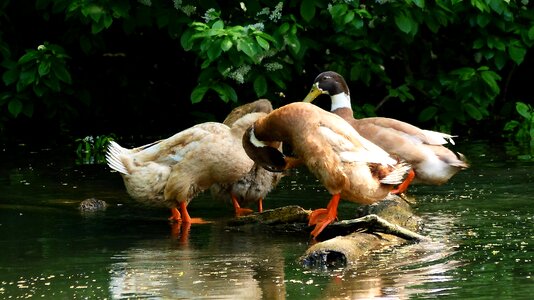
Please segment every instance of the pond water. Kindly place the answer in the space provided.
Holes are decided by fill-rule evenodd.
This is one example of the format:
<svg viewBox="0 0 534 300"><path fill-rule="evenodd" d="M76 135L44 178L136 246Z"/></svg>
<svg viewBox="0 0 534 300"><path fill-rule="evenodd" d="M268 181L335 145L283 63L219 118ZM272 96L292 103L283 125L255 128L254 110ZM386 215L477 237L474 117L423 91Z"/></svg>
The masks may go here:
<svg viewBox="0 0 534 300"><path fill-rule="evenodd" d="M223 224L233 216L230 205L212 200L208 192L191 201L190 208L192 217L200 217L213 222L206 224L194 224L189 228L173 228L167 221L169 210L139 206L128 197L119 174L110 172L105 165L75 165L73 153L54 149L31 150L22 145L0 149L0 298L95 299L147 298L154 299L409 299L417 298L486 299L531 299L534 289L534 163L521 162L507 156L499 146L484 142L472 143L457 141L474 166L455 177L443 187L413 186L408 192L418 200L414 210L423 220L425 226L422 233L431 237L433 242L395 246L372 253L350 267L326 271L304 268L297 260L309 246L307 234L229 231ZM295 203L307 208L325 207L330 197L315 179L303 169L284 178L279 187L269 195L264 204L267 209ZM104 200L109 204L108 210L95 214L83 214L77 209L80 201L92 197ZM355 210L358 205L343 201L340 206L341 217Z"/></svg>

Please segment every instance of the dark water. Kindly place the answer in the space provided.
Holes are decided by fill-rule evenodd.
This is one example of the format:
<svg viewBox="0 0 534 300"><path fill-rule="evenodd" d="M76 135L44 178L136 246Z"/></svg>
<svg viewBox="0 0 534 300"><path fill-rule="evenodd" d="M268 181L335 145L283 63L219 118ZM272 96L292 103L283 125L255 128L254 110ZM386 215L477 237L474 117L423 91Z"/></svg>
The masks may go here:
<svg viewBox="0 0 534 300"><path fill-rule="evenodd" d="M112 173L104 166L75 166L73 154L51 149L32 151L23 146L1 149L0 158L0 298L93 299L143 298L158 299L414 299L423 298L478 299L531 299L534 292L534 164L509 158L499 147L488 143L473 143L461 148L474 164L472 168L458 175L449 183L441 187L414 186L409 192L418 200L414 210L425 222L424 234L433 238L433 242L396 246L372 253L355 264L343 269L325 271L305 269L297 262L308 246L308 237L301 234L272 234L264 232L242 232L228 231L223 222L232 217L232 209L224 203L214 202L207 193L193 200L189 206L191 215L213 221L209 224L195 224L190 228L172 228L165 219L169 216L168 210L142 207L130 200L117 173ZM265 207L270 208L297 203L306 208L316 208L327 204L329 196L311 176L303 171L283 179L281 186L266 199ZM77 208L80 201L94 196L111 204L106 211L96 214L81 214ZM342 202L339 215L348 214L356 208L357 204Z"/></svg>

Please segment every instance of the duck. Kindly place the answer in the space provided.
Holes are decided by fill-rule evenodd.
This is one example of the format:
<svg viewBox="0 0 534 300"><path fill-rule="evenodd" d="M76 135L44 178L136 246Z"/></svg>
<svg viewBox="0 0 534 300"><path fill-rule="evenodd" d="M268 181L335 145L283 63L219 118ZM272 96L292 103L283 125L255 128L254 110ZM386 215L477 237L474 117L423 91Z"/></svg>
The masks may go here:
<svg viewBox="0 0 534 300"><path fill-rule="evenodd" d="M411 168L409 164L397 160L382 149L364 138L342 118L309 103L294 102L278 108L254 122L243 136L243 147L248 156L262 167L274 172L281 172L304 165L319 180L332 196L326 208L313 209L309 217L309 225L316 225L310 234L315 239L324 229L337 218L337 210L340 199L346 200L362 204L370 204L385 198L396 184L400 184ZM293 156L286 156L278 148L281 143L287 143L292 150Z"/></svg>
<svg viewBox="0 0 534 300"><path fill-rule="evenodd" d="M310 103L321 94L329 95L331 100L331 112L341 117L351 125L362 136L380 147L390 154L399 158L412 165L412 169L404 182L391 192L395 194L403 194L408 188L411 183L415 183L430 185L441 185L448 182L450 178L460 171L468 168L469 164L465 156L458 152L454 152L443 145L450 143L454 145L453 136L445 133L422 129L411 124L395 119L383 117L374 117L358 119L354 119L348 85L342 75L332 71L327 71L319 74L315 79L311 89L303 101Z"/></svg>
<svg viewBox="0 0 534 300"><path fill-rule="evenodd" d="M178 223L201 223L202 220L190 218L187 208L189 202L200 193L208 189L214 184L233 184L247 175L255 164L247 155L242 146L242 137L245 130L265 113L257 112L246 114L234 122L231 127L221 123L215 122L201 123L184 130L166 139L161 140L139 147L130 149L122 147L115 140L109 143L106 155L107 164L113 170L119 172L123 179L128 194L137 201L150 205L167 207L171 209L170 221Z"/></svg>
<svg viewBox="0 0 534 300"><path fill-rule="evenodd" d="M279 172L271 172L256 164L254 164L249 172L235 182L227 183L216 183L210 187L210 191L213 198L218 199L227 199L229 194L234 208L236 217L247 215L254 212L250 209L244 207L257 202L258 213L263 213L263 200L267 195L272 190L277 186L281 179L286 174ZM273 109L271 102L267 99L260 99L234 108L226 117L222 123L230 127L238 120L247 114L254 113L270 113ZM245 154L245 159L250 159Z"/></svg>

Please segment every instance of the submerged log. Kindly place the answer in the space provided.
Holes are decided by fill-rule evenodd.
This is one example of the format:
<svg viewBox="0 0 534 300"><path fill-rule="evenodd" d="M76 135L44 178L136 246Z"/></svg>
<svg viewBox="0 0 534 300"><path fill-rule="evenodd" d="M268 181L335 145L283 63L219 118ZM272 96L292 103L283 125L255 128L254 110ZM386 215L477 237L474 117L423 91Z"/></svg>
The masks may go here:
<svg viewBox="0 0 534 300"><path fill-rule="evenodd" d="M355 263L358 259L372 250L406 242L407 241L414 242L427 241L428 238L417 233L422 227L420 218L414 215L408 202L398 196L390 195L385 199L371 205L361 206L354 219L344 220L332 223L324 229L318 237L320 241L313 244L303 255L300 259L301 263L305 266L317 268L325 268L346 266ZM228 228L235 230L260 230L310 233L313 227L308 226L308 217L311 212L298 206L288 206L275 209L267 210L262 213L256 213L229 221Z"/></svg>

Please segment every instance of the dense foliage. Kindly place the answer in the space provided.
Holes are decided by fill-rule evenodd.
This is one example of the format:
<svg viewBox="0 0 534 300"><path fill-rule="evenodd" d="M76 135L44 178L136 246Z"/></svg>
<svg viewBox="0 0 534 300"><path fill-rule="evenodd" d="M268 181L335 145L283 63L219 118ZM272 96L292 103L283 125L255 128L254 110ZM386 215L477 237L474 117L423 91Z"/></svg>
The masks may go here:
<svg viewBox="0 0 534 300"><path fill-rule="evenodd" d="M3 136L8 137L36 132L79 135L109 133L166 135L201 121L222 119L232 106L264 97L271 99L277 106L304 98L316 74L325 70L334 70L344 75L349 83L356 113L360 116L380 115L394 117L429 128L479 137L503 136L505 123L509 138L532 138L532 129L526 134L525 108L517 103L532 102L532 96L524 86L533 80L534 9L529 8L529 1L477 0L328 1L312 0L274 1L199 1L175 0L37 0L31 5L23 1L6 0L0 4L0 87L0 128ZM25 125L31 126L32 132L21 131Z"/></svg>

